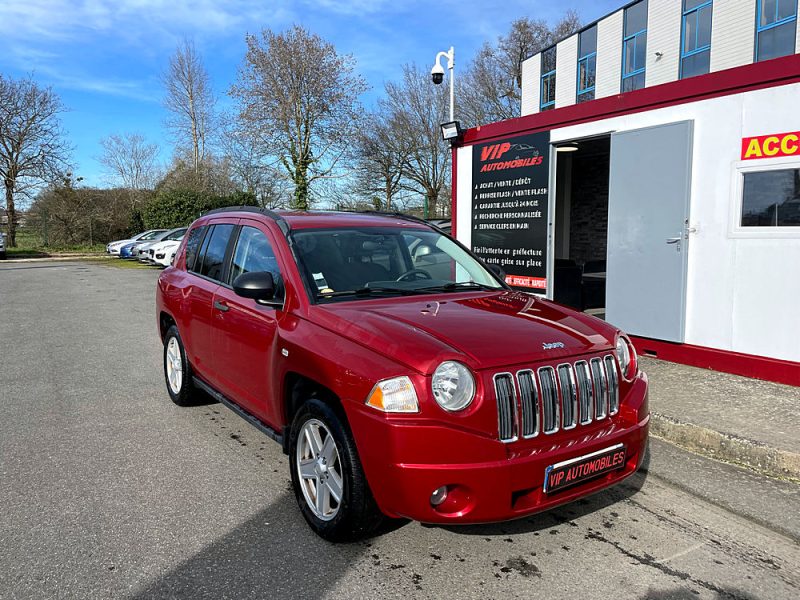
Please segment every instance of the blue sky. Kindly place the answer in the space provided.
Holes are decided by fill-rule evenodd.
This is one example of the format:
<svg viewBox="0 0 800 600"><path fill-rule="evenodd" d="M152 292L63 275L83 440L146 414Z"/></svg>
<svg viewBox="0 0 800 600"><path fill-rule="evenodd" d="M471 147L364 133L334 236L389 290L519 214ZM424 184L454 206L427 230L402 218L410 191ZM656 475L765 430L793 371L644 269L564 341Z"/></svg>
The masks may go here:
<svg viewBox="0 0 800 600"><path fill-rule="evenodd" d="M221 105L229 102L225 95L244 55L244 36L266 27L281 30L297 22L335 44L341 52L352 53L372 88L363 99L368 106L381 93L384 81L398 78L403 63L431 64L436 53L453 45L456 50L456 77L482 43L506 32L511 21L521 15L554 21L569 8L577 9L584 22L592 21L622 5L624 0L577 0L545 3L534 0L493 2L445 0L427 3L414 0L293 0L0 0L0 73L16 77L32 73L37 81L55 88L69 110L62 119L74 149L75 172L90 186L107 184L98 160L100 139L112 133L139 132L161 146L161 160L167 163L173 151L163 126L164 116L159 76L178 42L184 37L192 38L205 60Z"/></svg>

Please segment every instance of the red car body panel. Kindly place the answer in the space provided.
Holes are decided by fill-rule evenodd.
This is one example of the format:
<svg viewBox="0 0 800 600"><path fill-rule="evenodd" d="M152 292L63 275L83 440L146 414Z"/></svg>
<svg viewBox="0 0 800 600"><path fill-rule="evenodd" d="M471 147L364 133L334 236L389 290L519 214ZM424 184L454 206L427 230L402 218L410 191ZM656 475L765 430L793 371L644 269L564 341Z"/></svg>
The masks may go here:
<svg viewBox="0 0 800 600"><path fill-rule="evenodd" d="M176 322L195 375L279 433L289 426L287 382L299 375L330 389L342 403L371 491L384 514L427 522L451 523L488 522L515 518L557 506L615 483L634 473L642 461L648 433L647 377L639 371L631 382L619 377L619 413L571 429L506 443L498 438L498 413L492 380L495 374L614 354L617 330L603 321L530 295L509 290L457 292L317 304L311 303L287 239L273 218L243 211L201 217L191 228L215 222L242 223L262 229L272 244L284 279L285 301L282 309L263 306L234 294L233 290L185 270L186 235L177 252L174 266L162 271L157 288L157 312L162 335L164 317ZM620 444L627 446L625 467L550 495L543 491L545 470L553 464ZM443 411L432 397L431 374L442 361L451 359L465 363L475 374L476 397L467 409L454 413ZM410 377L418 394L418 414L386 414L364 404L376 381L404 375ZM359 214L319 213L282 213L292 230L316 227L426 227L412 221ZM448 500L434 509L429 500L434 489L449 485ZM225 312L213 308L215 300L229 307Z"/></svg>

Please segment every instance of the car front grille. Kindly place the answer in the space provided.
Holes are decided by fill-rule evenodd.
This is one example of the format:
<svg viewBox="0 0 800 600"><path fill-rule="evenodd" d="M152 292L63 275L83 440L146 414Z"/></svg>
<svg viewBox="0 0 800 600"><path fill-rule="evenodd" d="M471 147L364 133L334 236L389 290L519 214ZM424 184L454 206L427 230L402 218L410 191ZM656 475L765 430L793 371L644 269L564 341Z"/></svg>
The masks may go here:
<svg viewBox="0 0 800 600"><path fill-rule="evenodd" d="M512 442L520 438L533 438L541 433L552 434L560 430L568 430L606 418L619 412L619 377L615 359L612 354L571 363L561 363L536 369L524 369L513 373L499 373L494 376L494 384L498 413L498 434L501 441Z"/></svg>

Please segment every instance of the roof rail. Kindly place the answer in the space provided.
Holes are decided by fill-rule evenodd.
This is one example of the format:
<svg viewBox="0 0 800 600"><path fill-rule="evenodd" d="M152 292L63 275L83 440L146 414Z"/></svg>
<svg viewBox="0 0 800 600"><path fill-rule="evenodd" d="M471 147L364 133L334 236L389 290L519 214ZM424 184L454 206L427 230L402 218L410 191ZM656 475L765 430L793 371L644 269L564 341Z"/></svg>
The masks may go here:
<svg viewBox="0 0 800 600"><path fill-rule="evenodd" d="M228 206L207 211L201 214L201 216L230 212L246 212L257 213L268 217L276 222L285 235L289 232L290 228L289 223L279 214L271 210L254 206Z"/></svg>
<svg viewBox="0 0 800 600"><path fill-rule="evenodd" d="M441 229L436 225L423 218L395 211L360 210L354 212L363 214L383 216L393 217L411 221L429 226L441 232Z"/></svg>

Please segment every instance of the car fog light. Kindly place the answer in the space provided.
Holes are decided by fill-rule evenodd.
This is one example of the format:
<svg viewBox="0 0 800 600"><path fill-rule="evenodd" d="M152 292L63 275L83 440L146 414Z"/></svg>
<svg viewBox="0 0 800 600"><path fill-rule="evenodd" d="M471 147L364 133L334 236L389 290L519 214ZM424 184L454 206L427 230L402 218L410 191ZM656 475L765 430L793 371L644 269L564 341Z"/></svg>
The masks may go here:
<svg viewBox="0 0 800 600"><path fill-rule="evenodd" d="M447 486L442 486L433 491L431 495L430 500L431 505L435 507L441 505L447 498L448 493Z"/></svg>

